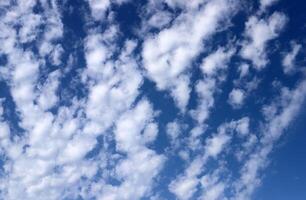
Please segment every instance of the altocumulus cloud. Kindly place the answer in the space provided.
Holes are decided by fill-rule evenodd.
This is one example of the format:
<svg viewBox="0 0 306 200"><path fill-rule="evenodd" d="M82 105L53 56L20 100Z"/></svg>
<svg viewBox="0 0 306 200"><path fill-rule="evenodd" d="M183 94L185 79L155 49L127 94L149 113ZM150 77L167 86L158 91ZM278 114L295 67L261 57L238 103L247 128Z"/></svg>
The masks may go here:
<svg viewBox="0 0 306 200"><path fill-rule="evenodd" d="M104 200L161 200L165 199L242 200L252 199L254 193L261 184L267 167L273 156L275 146L293 121L298 117L306 96L305 61L300 56L305 53L303 48L304 42L301 38L282 37L286 32L290 23L290 17L285 11L277 10L278 0L265 0L250 2L239 0L149 0L145 1L131 0L1 0L0 8L0 198L11 200L99 199Z"/></svg>

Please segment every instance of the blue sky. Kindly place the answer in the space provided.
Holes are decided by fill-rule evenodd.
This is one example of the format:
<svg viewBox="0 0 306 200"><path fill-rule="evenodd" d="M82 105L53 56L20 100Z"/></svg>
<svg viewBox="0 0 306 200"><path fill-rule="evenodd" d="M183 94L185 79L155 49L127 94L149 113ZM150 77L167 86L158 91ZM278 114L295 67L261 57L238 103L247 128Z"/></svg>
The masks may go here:
<svg viewBox="0 0 306 200"><path fill-rule="evenodd" d="M305 1L272 0L111 0L1 0L0 8L0 199L25 200L187 200L304 200L306 196L305 120L306 74L305 63L306 5Z"/></svg>

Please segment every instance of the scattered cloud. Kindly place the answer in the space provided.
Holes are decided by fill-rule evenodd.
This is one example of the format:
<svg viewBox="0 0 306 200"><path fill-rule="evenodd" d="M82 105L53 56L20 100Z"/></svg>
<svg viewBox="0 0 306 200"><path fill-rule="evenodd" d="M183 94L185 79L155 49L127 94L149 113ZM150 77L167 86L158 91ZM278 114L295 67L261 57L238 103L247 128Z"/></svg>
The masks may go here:
<svg viewBox="0 0 306 200"><path fill-rule="evenodd" d="M268 8L278 0L261 0L258 9L251 15L243 10L238 1L224 0L196 0L187 3L180 0L152 0L142 3L125 0L90 0L82 2L47 0L0 1L0 90L0 199L51 199L92 199L115 200L162 199L176 198L180 200L199 199L215 200L220 199L248 200L260 185L275 146L302 109L306 95L305 75L296 70L296 58L303 49L303 45L292 41L290 51L274 49L270 44L281 36L290 17L285 13L275 11L269 15ZM299 73L299 78L289 83L277 73L265 76L263 68L272 68L276 66L270 54L281 57L284 74ZM244 30L240 33L235 27L237 13L247 14ZM278 88L267 88L277 81ZM118 9L125 18L121 19L117 15ZM126 26L131 28L130 33L125 31ZM274 90L269 95L266 89Z"/></svg>
<svg viewBox="0 0 306 200"><path fill-rule="evenodd" d="M301 45L296 43L292 43L291 47L292 49L291 51L286 53L283 58L282 62L284 73L288 74L294 72L296 70L295 63L296 56L297 56L302 47Z"/></svg>
<svg viewBox="0 0 306 200"><path fill-rule="evenodd" d="M275 39L284 28L287 21L286 16L282 13L278 12L274 12L273 14L266 19L264 18L260 18L257 16L251 16L248 20L245 25L245 39L242 43L242 48L240 52L241 56L245 59L250 60L256 69L261 69L267 65L269 61L267 58L267 51L266 47L271 40Z"/></svg>
<svg viewBox="0 0 306 200"><path fill-rule="evenodd" d="M230 92L228 101L230 105L234 108L239 108L243 105L245 98L245 92L243 90L239 89L234 89Z"/></svg>

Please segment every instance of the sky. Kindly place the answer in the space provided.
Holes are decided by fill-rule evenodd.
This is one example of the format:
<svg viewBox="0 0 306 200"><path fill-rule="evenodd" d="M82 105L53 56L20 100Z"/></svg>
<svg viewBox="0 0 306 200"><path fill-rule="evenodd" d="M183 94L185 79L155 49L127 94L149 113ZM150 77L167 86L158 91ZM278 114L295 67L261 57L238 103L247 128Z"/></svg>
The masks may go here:
<svg viewBox="0 0 306 200"><path fill-rule="evenodd" d="M7 200L222 200L306 200L306 101L306 51L304 47L306 43L306 2L302 0L142 0L0 0L0 199Z"/></svg>

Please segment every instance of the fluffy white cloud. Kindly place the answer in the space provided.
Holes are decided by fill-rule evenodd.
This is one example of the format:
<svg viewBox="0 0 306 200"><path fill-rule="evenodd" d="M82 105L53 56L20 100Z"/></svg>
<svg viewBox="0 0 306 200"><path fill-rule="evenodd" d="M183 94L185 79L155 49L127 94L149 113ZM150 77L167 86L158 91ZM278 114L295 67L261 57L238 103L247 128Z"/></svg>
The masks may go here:
<svg viewBox="0 0 306 200"><path fill-rule="evenodd" d="M96 20L100 20L104 17L105 13L109 6L110 6L111 2L110 0L89 0L88 3L89 3L92 15Z"/></svg>
<svg viewBox="0 0 306 200"><path fill-rule="evenodd" d="M229 136L222 134L220 134L208 139L206 145L207 145L206 150L207 155L210 156L215 157L222 151L224 146L228 141L230 139Z"/></svg>
<svg viewBox="0 0 306 200"><path fill-rule="evenodd" d="M89 182L97 173L100 165L104 166L106 162L85 159L86 155L92 151L97 144L96 136L102 134L105 130L114 124L120 113L129 109L138 94L138 89L142 80L140 73L136 68L136 63L128 57L135 46L133 42L129 41L123 50L119 62L107 62L108 68L102 68L109 57L102 48L112 51L112 47L108 45L116 35L116 31L112 28L105 32L102 37L97 34L89 35L85 43L85 50L87 67L82 76L83 80L89 87L89 97L84 97L80 100L71 99L71 106L58 105L59 98L57 92L61 75L59 71L51 72L45 81L39 82L40 74L46 68L44 59L50 59L46 56L51 53L51 62L55 65L61 64L60 58L61 46L54 42L63 34L62 26L55 1L51 1L52 7L48 6L50 2L43 2L42 6L48 11L41 14L43 19L47 15L47 20L43 22L47 31L42 33L42 40L37 43L38 55L30 50L19 49L19 43L29 42L40 32L37 26L24 23L21 28L23 36L18 38L14 27L15 17L31 11L35 1L28 2L20 1L14 9L8 11L1 22L1 27L5 30L2 34L1 41L3 45L0 52L8 55L7 73L2 73L8 81L11 93L20 117L19 125L25 132L20 136L16 136L12 141L8 139L9 129L7 124L1 121L1 133L2 137L1 146L7 157L4 173L9 175L2 178L4 184L1 185L3 198L7 199L48 199L75 198L80 194L77 188L84 188L89 187ZM150 149L143 153L143 163L152 163L144 173L148 173L152 177L161 166L163 158L155 155ZM157 134L157 126L151 122L146 128L142 138L144 143L153 142ZM56 114L48 111L55 106L57 110ZM151 178L148 178L148 188L150 187ZM142 189L141 195L149 189ZM105 124L99 124L100 120ZM140 173L144 168L140 167ZM85 184L83 180L88 180Z"/></svg>
<svg viewBox="0 0 306 200"><path fill-rule="evenodd" d="M265 67L269 61L267 57L267 49L266 49L268 42L276 38L284 27L287 21L286 17L283 13L275 12L267 19L261 19L256 16L251 16L248 20L245 25L245 36L247 40L243 41L242 48L240 52L241 56L245 59L252 61L253 65L258 69Z"/></svg>
<svg viewBox="0 0 306 200"><path fill-rule="evenodd" d="M118 200L123 199L125 200L140 199L145 195L149 193L152 187L152 184L155 177L161 169L165 160L165 157L156 153L152 150L146 147L147 139L146 132L148 129L152 129L153 111L151 106L147 100L141 100L134 109L129 110L120 117L116 124L115 132L116 146L117 150L126 154L126 158L120 160L115 168L115 176L121 183L117 186L113 186L109 184L103 185L103 182L97 183L102 186L101 188L97 185L94 184L93 187L98 187L98 191L94 191L97 195L98 199L107 199ZM154 140L153 137L150 141Z"/></svg>
<svg viewBox="0 0 306 200"><path fill-rule="evenodd" d="M156 35L154 35L145 41L143 51L142 53L144 66L147 71L147 75L156 83L158 89L163 90L170 90L172 95L180 109L184 111L189 99L189 89L188 82L189 77L186 77L185 72L191 67L193 59L201 52L203 51L203 47L202 43L209 38L220 29L221 29L220 24L231 15L232 6L225 0L220 0L216 1L210 1L198 11L196 10L190 10L176 18L171 27L162 30ZM186 92L183 96L181 92Z"/></svg>
<svg viewBox="0 0 306 200"><path fill-rule="evenodd" d="M215 200L220 199L224 196L223 195L225 187L225 184L221 183L218 183L205 189L206 192L204 194L202 198L204 199L211 200Z"/></svg>
<svg viewBox="0 0 306 200"><path fill-rule="evenodd" d="M244 101L245 97L245 92L243 90L239 89L234 89L230 92L228 101L230 105L234 108L238 108L241 107Z"/></svg>
<svg viewBox="0 0 306 200"><path fill-rule="evenodd" d="M210 76L215 75L220 69L224 69L227 68L227 64L232 56L234 52L234 50L230 49L231 50L227 51L223 48L219 48L218 50L214 52L203 59L201 66L201 71L202 69L203 74Z"/></svg>
<svg viewBox="0 0 306 200"><path fill-rule="evenodd" d="M198 108L195 110L193 110L192 109L191 114L200 124L202 123L208 118L209 114L210 108L212 108L214 104L214 95L213 97L216 87L216 81L213 79L208 79L204 80L201 80L196 86L196 90L200 98Z"/></svg>
<svg viewBox="0 0 306 200"><path fill-rule="evenodd" d="M239 134L243 135L247 135L249 133L249 129L250 119L247 117L245 117L237 121L237 125L236 129Z"/></svg>
<svg viewBox="0 0 306 200"><path fill-rule="evenodd" d="M191 198L196 191L196 188L199 183L199 181L197 177L196 176L200 173L203 163L204 162L200 159L202 158L197 158L190 163L189 167L185 170L185 174L179 177L175 180L171 182L170 186L169 184L169 189L172 193L176 195L176 197L180 200L186 200Z"/></svg>
<svg viewBox="0 0 306 200"><path fill-rule="evenodd" d="M78 49L65 45L66 28L61 15L64 11L56 0L41 0L38 6L34 0L26 1L20 0L15 2L1 1L0 40L0 81L9 87L9 94L0 100L0 152L2 160L0 183L0 199L90 199L117 200L164 199L162 192L171 192L178 200L199 199L215 200L220 199L248 199L261 182L261 174L269 162L269 156L275 144L301 109L306 95L306 81L298 82L295 88L287 88L278 83L280 94L273 99L268 98L264 100L273 102L262 107L263 121L259 120L250 113L243 113L235 119L231 119L230 113L224 113L219 103L225 97L234 108L240 108L249 94L256 89L259 82L258 71L251 69L247 59L259 70L268 64L268 43L279 35L287 20L284 14L276 12L265 18L265 10L277 0L260 0L260 10L245 23L244 40L232 38L230 19L240 9L235 0L196 0L187 3L181 0L151 0L135 10L142 20L131 28L135 36L127 38L121 24L116 22L114 8L129 0L89 0L83 10L89 9L84 19L85 38L76 41ZM295 59L303 46L293 43L292 50L285 55L282 61L285 73L293 71ZM161 95L170 95L181 112L174 114L161 105L156 105L160 94L156 89L162 91ZM238 76L228 97L223 89L233 76ZM228 29L224 41L214 35ZM229 163L233 158L238 164L234 174ZM146 78L151 79L158 87L152 88L146 84ZM219 116L211 115L213 111L221 112ZM262 106L262 101L256 101L256 106ZM69 14L76 12L71 8ZM69 58L65 61L67 53Z"/></svg>
<svg viewBox="0 0 306 200"><path fill-rule="evenodd" d="M43 110L47 110L53 107L58 101L58 97L56 93L59 84L59 80L60 74L59 76L59 71L54 71L56 72L50 73L48 78L44 84L41 89L42 93L39 95L38 99L38 103Z"/></svg>
<svg viewBox="0 0 306 200"><path fill-rule="evenodd" d="M148 24L152 27L158 28L162 28L167 25L171 21L172 17L170 13L165 11L160 11L162 12L158 12L152 15L148 21Z"/></svg>

